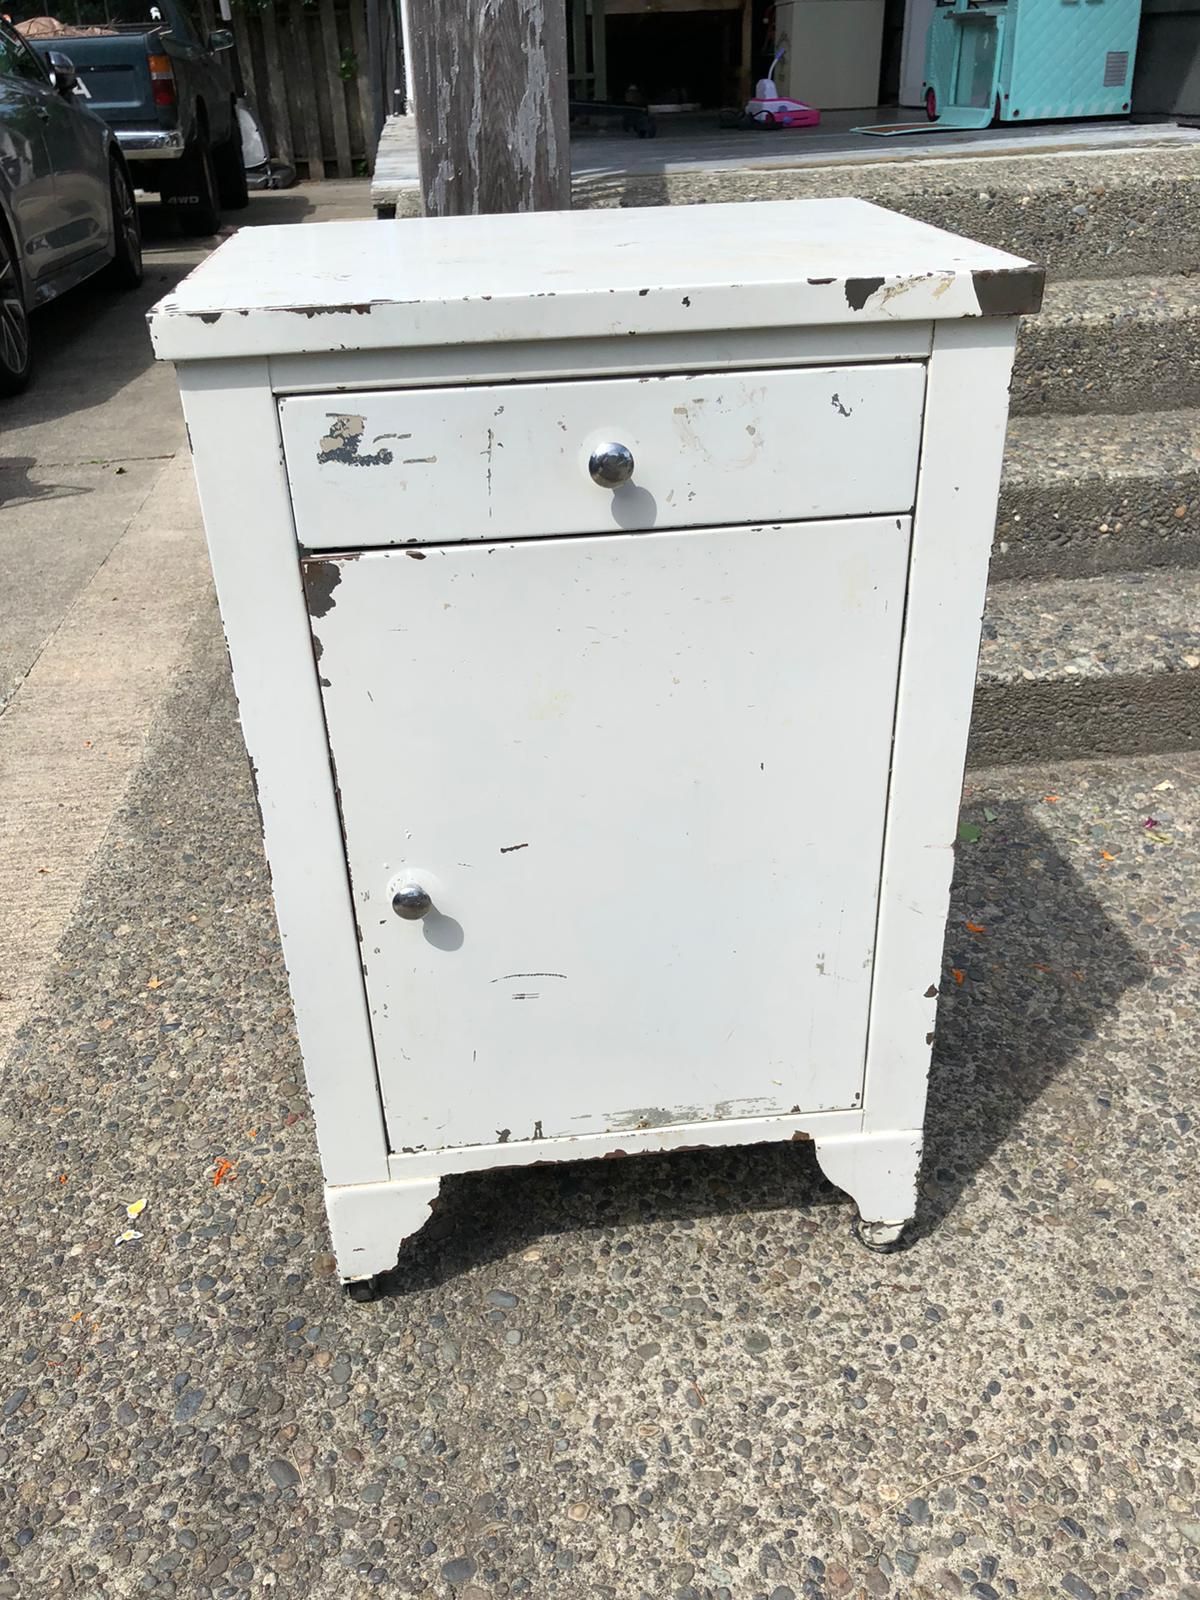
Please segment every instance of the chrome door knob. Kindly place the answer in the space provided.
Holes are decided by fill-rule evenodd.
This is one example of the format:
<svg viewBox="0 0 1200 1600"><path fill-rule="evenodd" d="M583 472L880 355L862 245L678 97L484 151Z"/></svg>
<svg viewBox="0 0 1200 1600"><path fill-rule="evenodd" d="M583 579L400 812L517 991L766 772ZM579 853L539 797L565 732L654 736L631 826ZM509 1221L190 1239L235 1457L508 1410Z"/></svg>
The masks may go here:
<svg viewBox="0 0 1200 1600"><path fill-rule="evenodd" d="M629 481L634 471L634 458L632 452L624 445L615 441L598 446L592 453L588 464L590 476L598 486L614 489Z"/></svg>
<svg viewBox="0 0 1200 1600"><path fill-rule="evenodd" d="M400 886L393 895L392 906L395 913L404 920L418 920L427 914L432 907L433 903L429 892L417 883L408 883Z"/></svg>

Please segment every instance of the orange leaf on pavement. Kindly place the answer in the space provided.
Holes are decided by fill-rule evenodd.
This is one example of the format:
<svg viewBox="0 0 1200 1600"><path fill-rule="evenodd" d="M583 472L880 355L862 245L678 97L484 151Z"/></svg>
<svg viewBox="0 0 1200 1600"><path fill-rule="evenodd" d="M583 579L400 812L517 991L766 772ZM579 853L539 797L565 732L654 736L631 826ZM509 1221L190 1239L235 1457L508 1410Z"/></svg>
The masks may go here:
<svg viewBox="0 0 1200 1600"><path fill-rule="evenodd" d="M962 969L952 968L951 975L957 985L963 985L965 978L965 974Z"/></svg>
<svg viewBox="0 0 1200 1600"><path fill-rule="evenodd" d="M974 934L982 934L986 932L986 927L977 923L967 921L965 926L968 931Z"/></svg>
<svg viewBox="0 0 1200 1600"><path fill-rule="evenodd" d="M235 1176L235 1167L232 1162L224 1158L219 1158L215 1164L212 1181L214 1187L218 1187L222 1182Z"/></svg>

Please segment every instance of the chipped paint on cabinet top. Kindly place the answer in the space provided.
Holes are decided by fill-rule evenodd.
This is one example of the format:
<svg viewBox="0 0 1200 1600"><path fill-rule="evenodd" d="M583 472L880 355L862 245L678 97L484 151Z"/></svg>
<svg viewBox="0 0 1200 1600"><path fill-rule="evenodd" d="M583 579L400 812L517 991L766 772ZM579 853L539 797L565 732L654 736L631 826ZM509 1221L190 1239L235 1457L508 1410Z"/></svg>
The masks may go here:
<svg viewBox="0 0 1200 1600"><path fill-rule="evenodd" d="M876 320L926 321L1037 310L1042 271L1015 257L858 200L841 198L667 208L582 210L501 216L410 219L391 227L368 221L240 229L149 314L156 354L174 360L468 344L837 324Z"/></svg>

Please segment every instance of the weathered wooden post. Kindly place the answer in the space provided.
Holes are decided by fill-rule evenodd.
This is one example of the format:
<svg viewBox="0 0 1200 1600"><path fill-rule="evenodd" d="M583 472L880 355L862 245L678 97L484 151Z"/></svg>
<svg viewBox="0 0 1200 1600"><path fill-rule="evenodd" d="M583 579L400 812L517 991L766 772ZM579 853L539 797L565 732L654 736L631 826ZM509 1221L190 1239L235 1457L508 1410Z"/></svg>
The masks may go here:
<svg viewBox="0 0 1200 1600"><path fill-rule="evenodd" d="M565 0L407 0L422 202L427 216L565 209L570 203Z"/></svg>

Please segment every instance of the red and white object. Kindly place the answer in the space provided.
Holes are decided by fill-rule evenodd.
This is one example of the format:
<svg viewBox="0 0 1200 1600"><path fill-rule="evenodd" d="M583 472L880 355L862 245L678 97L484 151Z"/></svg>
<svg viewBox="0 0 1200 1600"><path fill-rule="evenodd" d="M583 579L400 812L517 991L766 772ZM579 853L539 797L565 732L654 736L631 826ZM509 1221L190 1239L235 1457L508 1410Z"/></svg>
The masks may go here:
<svg viewBox="0 0 1200 1600"><path fill-rule="evenodd" d="M746 103L745 112L750 119L763 126L789 128L815 126L820 124L820 112L811 106L789 97L779 95L773 78L769 76L757 81L755 96Z"/></svg>

